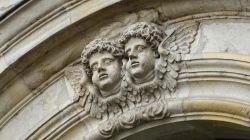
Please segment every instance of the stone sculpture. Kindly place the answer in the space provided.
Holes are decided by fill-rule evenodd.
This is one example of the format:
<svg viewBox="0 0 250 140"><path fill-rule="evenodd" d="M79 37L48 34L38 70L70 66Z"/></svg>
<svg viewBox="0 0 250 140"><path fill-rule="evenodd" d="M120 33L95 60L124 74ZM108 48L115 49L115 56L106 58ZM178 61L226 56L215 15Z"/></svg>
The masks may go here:
<svg viewBox="0 0 250 140"><path fill-rule="evenodd" d="M109 96L117 94L120 90L121 78L121 69L122 63L121 59L123 55L123 50L118 48L115 44L104 39L96 39L87 45L85 49L83 50L82 57L83 66L87 72L87 73L90 79L91 78L93 83L100 91L101 96L105 98L109 97Z"/></svg>
<svg viewBox="0 0 250 140"><path fill-rule="evenodd" d="M120 40L120 42L124 47L125 51L125 55L128 59L128 62L126 67L132 77L132 79L135 84L139 84L146 83L153 80L155 76L154 70L155 66L155 60L160 57L159 56L157 49L162 40L164 35L162 31L158 29L156 25L151 23L141 22L139 22L128 27L124 32Z"/></svg>
<svg viewBox="0 0 250 140"><path fill-rule="evenodd" d="M113 112L115 114L121 111L117 103L114 101L119 100L122 93L121 87L122 75L122 65L123 49L117 47L117 45L112 42L102 38L101 39L97 39L89 43L83 51L82 54L82 59L83 67L74 67L66 71L66 76L68 76L73 86L77 92L81 95L84 100L80 101L86 110L90 110L90 114L94 117L101 119L102 118L107 117L112 115ZM81 77L81 80L73 80L78 78L75 77ZM76 70L81 69L83 70Z"/></svg>
<svg viewBox="0 0 250 140"><path fill-rule="evenodd" d="M121 45L125 50L125 59L127 59L126 67L127 75L125 76L126 80L124 81L127 89L128 100L134 104L138 104L142 103L145 104L153 102L158 99L159 99L161 95L161 91L159 87L160 84L160 80L157 76L156 69L155 71L157 59L159 59L159 54L157 49L164 37L164 33L159 28L156 24L144 22L139 22L132 25L128 26L123 33L119 41ZM133 89L130 93L129 89Z"/></svg>
<svg viewBox="0 0 250 140"><path fill-rule="evenodd" d="M91 115L97 118L108 118L113 115L122 112L121 107L120 109L119 103L123 101L119 100L122 98L123 91L121 88L121 83L123 75L122 69L122 65L123 49L118 47L114 42L108 41L105 39L97 39L89 43L85 48L82 53L82 58L83 68L86 70L88 78L86 76L81 84L85 91L89 91L91 95L89 99L89 103L92 104L90 110ZM90 86L86 86L89 81L90 81L94 84Z"/></svg>
<svg viewBox="0 0 250 140"><path fill-rule="evenodd" d="M180 68L181 56L189 53L191 44L194 40L199 24L195 22L178 26L170 30L166 29L167 34L156 24L144 22L139 22L127 27L118 40L114 41L109 41L105 39L97 39L88 44L82 52L82 59L83 67L80 65L70 67L66 70L66 74L74 90L77 94L76 100L88 111L90 111L90 115L98 119L103 119L102 123L98 127L99 133L104 137L111 137L114 133L123 129L129 129L134 127L140 123L165 118L171 114L167 110L167 100L173 95L177 85L177 80Z"/></svg>

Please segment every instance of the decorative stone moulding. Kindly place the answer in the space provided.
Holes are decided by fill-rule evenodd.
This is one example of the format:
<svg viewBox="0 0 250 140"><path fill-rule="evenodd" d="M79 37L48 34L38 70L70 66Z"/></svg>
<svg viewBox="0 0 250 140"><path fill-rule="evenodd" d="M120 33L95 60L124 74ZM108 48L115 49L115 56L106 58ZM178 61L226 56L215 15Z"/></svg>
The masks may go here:
<svg viewBox="0 0 250 140"><path fill-rule="evenodd" d="M88 111L89 110L91 116L102 120L102 124L98 125L99 133L106 138L113 136L114 131L132 128L140 123L137 122L149 121L163 119L169 115L166 104L167 100L172 98L177 85L177 79L179 74L182 55L190 53L190 46L196 36L199 25L198 21L179 25L174 28L163 30L155 24L146 22L139 22L128 26L122 34L119 40L109 41L105 39L97 39L88 44L82 53L82 58L83 66L79 65L71 67L66 70L66 76L69 80L71 85L76 93L75 99Z"/></svg>
<svg viewBox="0 0 250 140"><path fill-rule="evenodd" d="M53 140L57 139L64 140L132 139L137 139L141 134L147 136L144 140L150 140L157 136L167 138L183 132L176 129L186 128L194 133L193 128L206 131L206 126L211 125L215 128L223 124L223 128L243 133L230 133L233 137L242 138L250 138L250 93L250 59L249 36L250 24L248 8L250 3L243 0L223 0L217 1L197 0L181 0L177 1L159 0L129 0L125 1L117 0L89 0L35 1L31 0L23 3L19 9L1 19L0 26L0 139L23 140ZM204 133L215 139L223 135L216 130ZM164 134L155 133L162 127L166 128ZM30 12L34 12L28 16L22 16ZM48 7L45 3L51 3ZM14 129L15 135L11 134Z"/></svg>

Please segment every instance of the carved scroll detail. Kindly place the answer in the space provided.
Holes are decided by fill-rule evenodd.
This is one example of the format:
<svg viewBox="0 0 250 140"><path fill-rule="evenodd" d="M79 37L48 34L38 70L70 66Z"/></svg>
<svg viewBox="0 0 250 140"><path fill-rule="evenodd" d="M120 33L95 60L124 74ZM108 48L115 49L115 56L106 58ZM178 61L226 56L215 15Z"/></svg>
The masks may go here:
<svg viewBox="0 0 250 140"><path fill-rule="evenodd" d="M106 121L105 121L99 125L98 129L101 136L105 138L108 138L115 135L117 133L121 131L127 130L133 128L134 128L144 123L151 121L157 120L164 119L170 116L170 114L168 111L167 101L163 100L160 100L160 101L154 103L147 106L139 107L140 108L135 108L124 113L119 116L113 118Z"/></svg>

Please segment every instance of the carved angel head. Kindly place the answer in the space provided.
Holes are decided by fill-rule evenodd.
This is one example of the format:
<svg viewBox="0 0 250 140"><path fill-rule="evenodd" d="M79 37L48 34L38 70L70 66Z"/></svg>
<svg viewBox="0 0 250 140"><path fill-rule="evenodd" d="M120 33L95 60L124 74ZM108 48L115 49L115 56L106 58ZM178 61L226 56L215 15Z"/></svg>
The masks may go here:
<svg viewBox="0 0 250 140"><path fill-rule="evenodd" d="M159 56L157 49L163 38L164 34L160 29L158 29L157 25L156 25L152 23L140 22L129 26L124 32L120 40L121 45L124 47L125 51L125 56L128 57L128 62L126 66L127 69L136 83L142 83L147 82L153 79L154 79L155 58L158 58Z"/></svg>
<svg viewBox="0 0 250 140"><path fill-rule="evenodd" d="M103 97L107 97L113 94L118 92L120 88L121 75L122 69L122 63L123 49L122 49L112 42L105 39L97 39L89 43L83 51L81 57L82 57L83 67L84 67L86 71L88 76L92 79L93 84L99 89Z"/></svg>

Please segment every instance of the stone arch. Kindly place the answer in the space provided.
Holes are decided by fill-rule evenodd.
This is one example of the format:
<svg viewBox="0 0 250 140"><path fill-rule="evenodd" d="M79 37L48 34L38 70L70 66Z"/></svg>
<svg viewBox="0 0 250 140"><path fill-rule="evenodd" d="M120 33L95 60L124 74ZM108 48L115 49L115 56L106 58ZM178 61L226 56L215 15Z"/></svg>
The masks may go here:
<svg viewBox="0 0 250 140"><path fill-rule="evenodd" d="M165 27L172 27L192 21L200 23L197 35L191 47L190 53L183 56L175 97L166 103L171 114L169 118L144 123L146 125L164 123L176 119L176 122L196 122L209 120L222 121L239 128L244 127L244 131L249 131L249 104L250 100L249 91L249 56L250 50L248 46L249 29L249 21L248 2L243 0L237 1L197 1L193 0L167 1L158 0L153 2L149 0L129 1L114 0L110 1L95 0L55 1L51 2L45 1L29 1L21 4L0 20L0 91L0 139L78 139L83 138L95 129L99 121L94 119L74 100L75 93L64 75L64 71L66 67L80 64L80 54L85 45L98 36L115 39L126 25L142 21L154 22ZM146 129L143 123L128 130L118 131L117 137L140 128ZM14 136L10 130L16 131Z"/></svg>
<svg viewBox="0 0 250 140"><path fill-rule="evenodd" d="M199 121L195 120L197 121L192 121L178 122L166 124L155 126L151 125L151 127L147 129L143 130L133 131L131 132L118 137L118 139L131 139L129 140L138 139L163 139L161 140L168 139L186 139L188 138L193 140L198 139L209 139L207 140L214 139L240 139L244 140L249 138L248 132L248 128L240 125L232 124L229 122L215 121L207 120Z"/></svg>

